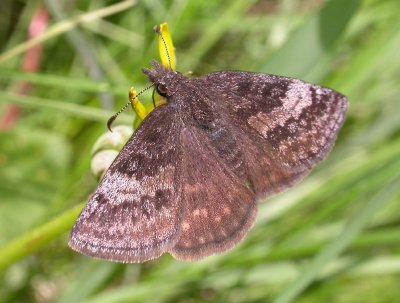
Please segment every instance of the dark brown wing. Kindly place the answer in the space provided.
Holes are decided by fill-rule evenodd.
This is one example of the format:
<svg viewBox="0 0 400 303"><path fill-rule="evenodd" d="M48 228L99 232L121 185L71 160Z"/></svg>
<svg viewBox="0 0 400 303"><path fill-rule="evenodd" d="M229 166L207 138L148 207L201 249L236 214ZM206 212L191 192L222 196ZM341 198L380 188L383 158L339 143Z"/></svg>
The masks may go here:
<svg viewBox="0 0 400 303"><path fill-rule="evenodd" d="M166 105L157 108L143 121L140 127L129 140L109 169L100 184L77 220L70 235L69 245L74 249L80 252L93 257L123 262L142 262L157 257L174 246L178 236L183 214L179 187L181 170L181 164L180 136L181 128L175 111L170 106Z"/></svg>
<svg viewBox="0 0 400 303"><path fill-rule="evenodd" d="M233 247L243 238L254 223L257 211L254 194L249 189L220 159L217 152L204 132L200 132L197 128L189 127L182 132L183 163L182 178L183 188L182 201L185 206L185 217L182 223L179 239L170 252L175 258L183 260L197 260L212 254L223 252Z"/></svg>
<svg viewBox="0 0 400 303"><path fill-rule="evenodd" d="M324 158L331 149L344 120L347 104L347 98L334 90L304 82L300 80L266 74L234 71L225 71L208 74L198 80L204 81L202 86L207 88L207 98L213 101L215 107L222 115L243 155L250 181L258 197L274 194L287 188L306 175L314 165Z"/></svg>

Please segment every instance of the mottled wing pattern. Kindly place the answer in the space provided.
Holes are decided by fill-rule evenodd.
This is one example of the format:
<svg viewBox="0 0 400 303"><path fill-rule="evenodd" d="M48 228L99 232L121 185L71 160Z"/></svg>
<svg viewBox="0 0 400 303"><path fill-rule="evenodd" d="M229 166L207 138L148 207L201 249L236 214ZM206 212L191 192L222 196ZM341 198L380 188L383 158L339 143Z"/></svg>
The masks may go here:
<svg viewBox="0 0 400 303"><path fill-rule="evenodd" d="M171 107L161 106L156 109L144 120L139 128L127 143L107 172L97 189L80 215L71 233L69 244L72 248L84 254L99 258L123 262L141 262L158 257L173 246L177 240L184 210L182 206L179 187L181 171L181 164L180 136L181 128L176 114Z"/></svg>
<svg viewBox="0 0 400 303"><path fill-rule="evenodd" d="M223 71L206 75L200 79L207 88L207 97L213 101L233 134L240 149L244 156L250 181L259 198L279 192L292 185L307 174L313 166L325 157L332 147L343 123L347 105L346 97L335 91L327 88L311 84L295 79L266 74L234 71Z"/></svg>
<svg viewBox="0 0 400 303"><path fill-rule="evenodd" d="M257 210L254 194L249 189L219 158L205 132L201 132L198 128L188 127L183 130L182 134L183 156L182 161L184 166L182 172L183 187L182 202L185 207L185 217L182 223L180 236L178 241L170 252L175 258L183 260L196 260L212 254L224 252L237 244L247 233L253 224L256 216Z"/></svg>

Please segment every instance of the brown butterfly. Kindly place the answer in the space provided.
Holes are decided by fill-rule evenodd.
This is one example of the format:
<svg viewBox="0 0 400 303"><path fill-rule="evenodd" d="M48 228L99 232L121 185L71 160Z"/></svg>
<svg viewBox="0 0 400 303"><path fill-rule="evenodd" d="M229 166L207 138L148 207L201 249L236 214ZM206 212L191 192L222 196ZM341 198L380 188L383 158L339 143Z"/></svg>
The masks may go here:
<svg viewBox="0 0 400 303"><path fill-rule="evenodd" d="M156 258L167 251L179 260L196 260L231 249L245 236L254 223L257 212L257 200L276 194L293 185L309 173L312 167L326 157L333 145L344 120L347 104L346 97L331 89L311 84L295 79L267 74L238 71L224 71L212 73L199 78L189 78L152 60L153 69L143 70L160 95L166 97L167 103L154 109L128 141L109 169L77 220L70 236L69 245L81 253L98 258L121 262L142 262Z"/></svg>

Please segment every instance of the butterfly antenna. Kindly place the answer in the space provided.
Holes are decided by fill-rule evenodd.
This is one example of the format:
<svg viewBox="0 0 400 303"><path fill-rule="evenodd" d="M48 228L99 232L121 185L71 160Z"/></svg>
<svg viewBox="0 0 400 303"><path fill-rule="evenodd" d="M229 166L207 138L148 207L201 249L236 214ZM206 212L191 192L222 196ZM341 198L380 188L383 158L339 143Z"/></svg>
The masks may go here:
<svg viewBox="0 0 400 303"><path fill-rule="evenodd" d="M154 28L154 31L159 35L163 42L165 49L168 61L169 67L172 69L171 61L168 49L167 44L161 32L160 26L158 25L157 24Z"/></svg>
<svg viewBox="0 0 400 303"><path fill-rule="evenodd" d="M152 84L145 88L137 94L135 95L132 94L132 90L129 91L129 102L122 107L117 113L110 117L107 123L107 128L112 132L111 128L112 124L119 114L120 115L131 103L132 105L133 100L139 96L144 92L152 87L153 87L154 84Z"/></svg>

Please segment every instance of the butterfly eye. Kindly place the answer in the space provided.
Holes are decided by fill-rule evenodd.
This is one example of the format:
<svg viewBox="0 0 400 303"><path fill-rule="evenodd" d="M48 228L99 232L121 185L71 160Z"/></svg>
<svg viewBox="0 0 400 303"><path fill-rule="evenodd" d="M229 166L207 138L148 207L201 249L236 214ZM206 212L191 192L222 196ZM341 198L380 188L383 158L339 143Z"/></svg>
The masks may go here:
<svg viewBox="0 0 400 303"><path fill-rule="evenodd" d="M163 83L159 83L157 86L157 91L160 95L165 97L167 93L167 88L165 84Z"/></svg>

